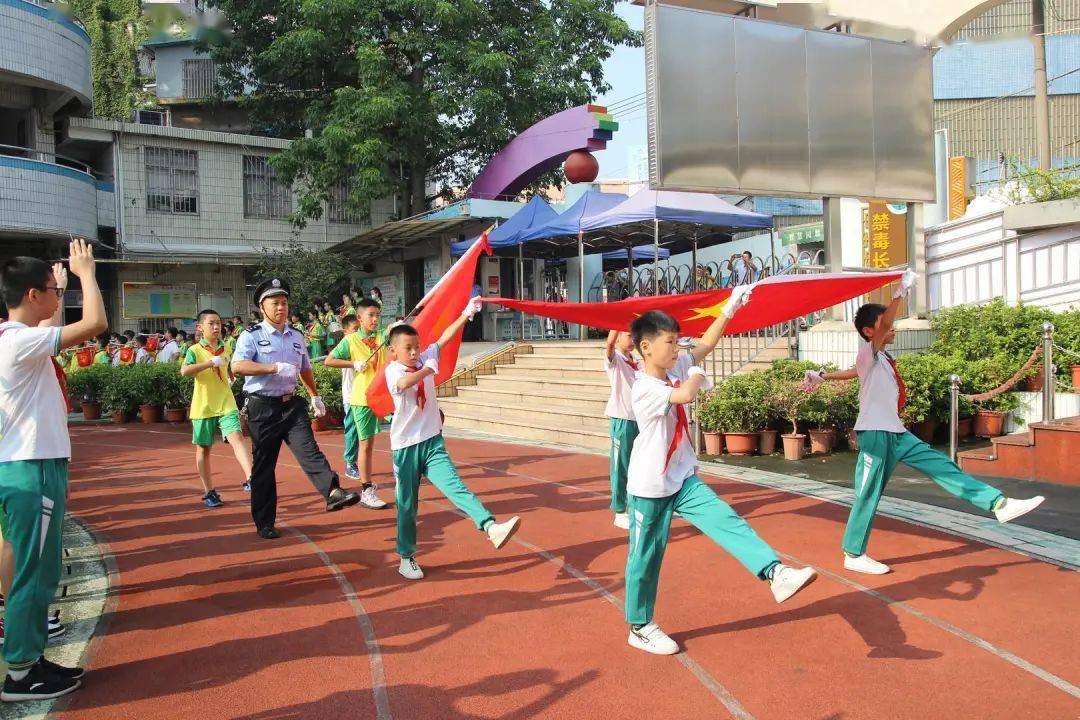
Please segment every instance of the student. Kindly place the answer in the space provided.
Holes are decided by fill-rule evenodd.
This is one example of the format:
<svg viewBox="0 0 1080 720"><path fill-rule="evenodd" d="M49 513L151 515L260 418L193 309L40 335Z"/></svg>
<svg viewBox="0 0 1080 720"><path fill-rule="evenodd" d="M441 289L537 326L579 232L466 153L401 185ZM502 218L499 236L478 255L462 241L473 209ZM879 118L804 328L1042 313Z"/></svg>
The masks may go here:
<svg viewBox="0 0 1080 720"><path fill-rule="evenodd" d="M167 363L172 362L181 358L179 342L177 338L179 331L175 326L169 326L164 333L164 341L156 357L156 362Z"/></svg>
<svg viewBox="0 0 1080 720"><path fill-rule="evenodd" d="M93 364L98 365L107 365L111 364L111 356L109 350L109 346L111 338L108 333L102 333L99 337L97 342L98 346L98 350L95 355L93 360Z"/></svg>
<svg viewBox="0 0 1080 720"><path fill-rule="evenodd" d="M352 410L351 400L355 371L351 364L347 367L341 367L342 383L342 396L344 408L344 433L345 439L344 450L345 472L346 476L354 479L360 477L357 465L360 445L357 427ZM346 318L343 325L346 338L356 331L359 322L355 315Z"/></svg>
<svg viewBox="0 0 1080 720"><path fill-rule="evenodd" d="M352 334L345 336L324 361L325 366L343 369L350 368L355 372L349 401L359 444L358 465L346 466L346 476L362 481L361 504L376 510L386 507L386 503L378 497L372 476L374 440L379 430L379 420L368 406L367 389L377 373L382 371L387 358L383 333L378 330L380 310L375 302L367 298L359 300L358 313L345 317L346 323L351 316L357 319L358 326Z"/></svg>
<svg viewBox="0 0 1080 720"><path fill-rule="evenodd" d="M423 475L485 533L496 549L502 548L519 528L520 518L516 516L498 524L494 517L461 480L445 448L434 380L438 370L440 348L450 342L480 307L480 302L471 299L460 317L449 325L437 342L421 350L417 331L409 325L396 325L390 331L391 360L385 369L387 385L394 402L394 412L390 430L396 490L397 526L397 551L400 556L399 573L408 580L419 580L425 576L415 560L416 542L416 520L420 480Z"/></svg>
<svg viewBox="0 0 1080 720"><path fill-rule="evenodd" d="M352 315L356 315L356 311L353 305L353 299L348 293L344 293L342 298L343 303L339 311L339 317L343 322L346 317Z"/></svg>
<svg viewBox="0 0 1080 720"><path fill-rule="evenodd" d="M177 340L181 357L185 356L187 351L193 344L191 340L185 331L179 330L177 334Z"/></svg>
<svg viewBox="0 0 1080 720"><path fill-rule="evenodd" d="M679 351L679 325L671 316L659 311L648 311L630 324L634 343L643 360L643 371L636 376L632 391L632 407L639 430L629 461L627 488L631 526L625 579L626 589L625 612L630 629L628 645L651 653L664 655L678 653L679 647L653 620L660 570L667 544L672 514L678 513L733 556L755 576L769 582L776 603L788 599L817 576L812 568L796 569L782 565L775 551L726 503L696 475L697 458L690 440L685 408L709 382L704 370L698 365L717 345L730 318L746 301L753 286L737 286L720 313L693 350Z"/></svg>
<svg viewBox="0 0 1080 720"><path fill-rule="evenodd" d="M308 313L309 321L307 333L308 343L308 351L310 359L315 359L324 355L324 344L327 333L316 311L312 311Z"/></svg>
<svg viewBox="0 0 1080 720"><path fill-rule="evenodd" d="M383 296L381 290L377 286L373 286L370 292L370 298L378 303L379 307L382 308L384 303L383 302Z"/></svg>
<svg viewBox="0 0 1080 720"><path fill-rule="evenodd" d="M62 327L63 297L68 274L59 262L52 267L36 258L16 257L0 266L0 287L11 318L0 326L0 412L5 420L0 442L0 498L5 542L11 543L15 570L5 609L6 631L3 654L9 668L0 696L3 701L39 700L61 696L79 688L84 669L61 667L43 656L47 636L48 606L58 588L62 557L62 536L71 452L64 384L54 361L61 350L87 341L106 329L106 315L96 278L92 246L78 238L69 245L69 268L81 281L83 301L82 320Z"/></svg>
<svg viewBox="0 0 1080 720"><path fill-rule="evenodd" d="M945 455L935 450L907 430L899 416L906 400L906 388L893 359L884 349L895 340L894 320L902 298L915 285L916 273L906 271L888 307L874 303L865 304L856 311L854 323L862 343L857 354L855 372L860 380L859 411L855 426L858 437L859 454L855 470L854 500L842 542L845 570L878 575L890 572L890 567L870 557L866 552L873 519L885 487L897 463L903 463L922 472L948 492L969 502L985 511L992 511L1000 523L1009 522L1033 510L1044 501L1043 495L1023 500L1008 498L999 490L966 474ZM851 379L853 371L833 372L807 371L803 387L812 392L825 380Z"/></svg>
<svg viewBox="0 0 1080 720"><path fill-rule="evenodd" d="M135 339L135 353L134 364L143 364L152 363L153 359L147 349L148 339L146 335L138 335Z"/></svg>
<svg viewBox="0 0 1080 720"><path fill-rule="evenodd" d="M219 507L223 503L213 484L211 476L210 459L215 432L220 432L223 439L227 441L243 471L245 487L249 487L252 468L252 457L243 437L238 410L231 387L230 363L233 354L221 340L222 327L220 316L211 308L200 312L197 321L202 333L202 340L187 351L180 371L183 376L194 376L194 388L190 409L197 470L204 490L202 501L208 508Z"/></svg>
<svg viewBox="0 0 1080 720"><path fill-rule="evenodd" d="M614 526L628 531L630 523L627 513L627 469L632 448L639 431L634 418L631 397L631 392L635 377L640 368L632 354L633 340L630 333L611 330L605 345L604 368L612 389L604 412L610 418L609 429L611 442L609 454L609 473L611 493L610 509L615 513Z"/></svg>

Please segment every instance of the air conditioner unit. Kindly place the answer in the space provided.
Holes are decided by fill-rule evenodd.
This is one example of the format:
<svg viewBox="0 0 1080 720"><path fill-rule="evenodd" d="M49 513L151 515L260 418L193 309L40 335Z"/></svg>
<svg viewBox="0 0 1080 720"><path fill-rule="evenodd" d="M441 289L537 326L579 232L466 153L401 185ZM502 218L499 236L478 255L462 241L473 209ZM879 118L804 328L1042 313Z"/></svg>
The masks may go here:
<svg viewBox="0 0 1080 720"><path fill-rule="evenodd" d="M136 124L142 124L162 126L168 126L168 115L166 111L158 110L137 110L135 120Z"/></svg>

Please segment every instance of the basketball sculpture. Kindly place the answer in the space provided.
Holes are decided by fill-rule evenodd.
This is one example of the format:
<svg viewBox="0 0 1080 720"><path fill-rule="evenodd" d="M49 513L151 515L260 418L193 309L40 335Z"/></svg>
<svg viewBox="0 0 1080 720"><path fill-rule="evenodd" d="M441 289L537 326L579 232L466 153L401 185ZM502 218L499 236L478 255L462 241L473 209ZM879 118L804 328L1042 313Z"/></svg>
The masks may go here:
<svg viewBox="0 0 1080 720"><path fill-rule="evenodd" d="M564 174L569 183L593 182L597 177L599 168L598 161L588 152L579 150L571 153L564 162Z"/></svg>

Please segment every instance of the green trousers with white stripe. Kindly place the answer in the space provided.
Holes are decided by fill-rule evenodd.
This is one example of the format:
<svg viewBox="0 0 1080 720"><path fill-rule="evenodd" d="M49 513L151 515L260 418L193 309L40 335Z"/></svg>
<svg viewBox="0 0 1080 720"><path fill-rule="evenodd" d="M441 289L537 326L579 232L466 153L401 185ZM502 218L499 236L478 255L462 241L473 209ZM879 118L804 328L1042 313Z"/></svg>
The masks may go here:
<svg viewBox="0 0 1080 720"><path fill-rule="evenodd" d="M35 663L43 654L47 640L48 608L56 593L61 575L63 522L65 513L68 475L68 459L0 462L0 516L4 541L11 545L15 565L13 580L5 598L3 657L12 669L24 669Z"/></svg>
<svg viewBox="0 0 1080 720"><path fill-rule="evenodd" d="M494 517L463 482L446 450L441 434L422 442L393 451L393 471L396 482L395 498L397 517L397 552L403 558L413 558L416 550L416 521L421 476L426 476L435 487L474 522L477 528L482 530L489 521L494 521Z"/></svg>
<svg viewBox="0 0 1080 720"><path fill-rule="evenodd" d="M882 431L859 431L858 436L859 455L856 466L854 488L855 497L842 541L843 550L850 555L862 555L867 547L873 519L886 485L898 463L903 463L924 473L937 484L953 495L961 498L988 512L1003 495L998 489L981 482L964 472L944 454L936 450L909 432L901 433Z"/></svg>
<svg viewBox="0 0 1080 720"><path fill-rule="evenodd" d="M359 440L358 429L354 419L351 405L346 402L343 407L344 415L344 460L347 465L356 465L358 461L359 445Z"/></svg>
<svg viewBox="0 0 1080 720"><path fill-rule="evenodd" d="M627 509L627 481L629 460L634 442L639 433L638 425L635 421L619 418L610 418L610 438L611 442L609 455L611 499L610 509L617 513L625 513Z"/></svg>
<svg viewBox="0 0 1080 720"><path fill-rule="evenodd" d="M625 614L628 625L643 625L652 622L658 588L659 575L668 540L672 513L677 512L738 560L749 572L764 580L770 569L780 561L776 552L725 502L695 474L686 479L680 491L674 495L661 498L646 498L629 495L630 543L625 576Z"/></svg>

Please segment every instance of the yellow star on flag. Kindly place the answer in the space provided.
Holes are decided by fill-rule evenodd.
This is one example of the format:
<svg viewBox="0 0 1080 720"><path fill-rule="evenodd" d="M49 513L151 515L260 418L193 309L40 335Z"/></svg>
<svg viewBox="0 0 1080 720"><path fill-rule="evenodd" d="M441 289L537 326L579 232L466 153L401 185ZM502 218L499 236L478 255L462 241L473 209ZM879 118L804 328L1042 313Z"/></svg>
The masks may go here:
<svg viewBox="0 0 1080 720"><path fill-rule="evenodd" d="M729 297L714 305L703 308L692 308L690 309L697 314L687 318L686 321L708 318L718 318L731 297Z"/></svg>

